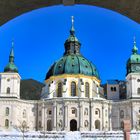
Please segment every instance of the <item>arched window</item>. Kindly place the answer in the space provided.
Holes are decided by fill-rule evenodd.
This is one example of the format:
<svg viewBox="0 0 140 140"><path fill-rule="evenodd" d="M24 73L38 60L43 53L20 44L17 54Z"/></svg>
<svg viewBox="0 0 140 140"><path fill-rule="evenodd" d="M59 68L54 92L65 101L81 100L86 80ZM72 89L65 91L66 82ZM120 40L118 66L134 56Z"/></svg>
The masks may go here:
<svg viewBox="0 0 140 140"><path fill-rule="evenodd" d="M62 83L60 83L62 82L58 83L58 87L57 94L58 97L62 97Z"/></svg>
<svg viewBox="0 0 140 140"><path fill-rule="evenodd" d="M95 129L101 130L100 129L100 122L101 121L97 120L95 122Z"/></svg>
<svg viewBox="0 0 140 140"><path fill-rule="evenodd" d="M9 120L7 118L5 121L5 127L8 128L9 126Z"/></svg>
<svg viewBox="0 0 140 140"><path fill-rule="evenodd" d="M7 90L7 94L10 94L10 88L8 86Z"/></svg>
<svg viewBox="0 0 140 140"><path fill-rule="evenodd" d="M140 94L140 88L137 89L137 94Z"/></svg>
<svg viewBox="0 0 140 140"><path fill-rule="evenodd" d="M6 116L10 115L9 114L9 108L7 106L5 112Z"/></svg>
<svg viewBox="0 0 140 140"><path fill-rule="evenodd" d="M85 120L84 125L86 127L88 127L89 122L87 121L89 120Z"/></svg>
<svg viewBox="0 0 140 140"><path fill-rule="evenodd" d="M71 96L76 96L76 84L77 83L73 82L71 84Z"/></svg>
<svg viewBox="0 0 140 140"><path fill-rule="evenodd" d="M88 97L89 99L89 83L87 81L85 84L85 97Z"/></svg>

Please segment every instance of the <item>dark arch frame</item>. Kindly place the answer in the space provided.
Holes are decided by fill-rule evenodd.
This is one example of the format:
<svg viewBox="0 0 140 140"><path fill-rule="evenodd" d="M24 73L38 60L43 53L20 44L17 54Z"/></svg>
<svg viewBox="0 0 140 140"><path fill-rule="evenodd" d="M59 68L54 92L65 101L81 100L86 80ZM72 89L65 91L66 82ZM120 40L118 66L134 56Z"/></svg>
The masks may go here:
<svg viewBox="0 0 140 140"><path fill-rule="evenodd" d="M140 1L136 0L125 0L121 1L115 0L78 0L32 0L28 1L24 0L21 1L17 0L11 0L7 2L6 0L1 0L0 9L0 25L1 25L18 16L31 11L37 9L50 6L61 5L69 5L80 4L84 4L88 5L101 7L115 11L132 19L140 23L140 14L139 16L140 10Z"/></svg>

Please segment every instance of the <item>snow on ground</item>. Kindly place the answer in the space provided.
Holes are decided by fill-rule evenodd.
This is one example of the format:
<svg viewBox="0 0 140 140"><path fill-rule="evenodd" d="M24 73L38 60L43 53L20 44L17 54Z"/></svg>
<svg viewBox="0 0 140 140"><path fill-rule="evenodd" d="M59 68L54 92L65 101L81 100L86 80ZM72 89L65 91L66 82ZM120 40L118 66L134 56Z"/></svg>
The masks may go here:
<svg viewBox="0 0 140 140"><path fill-rule="evenodd" d="M124 135L122 131L81 131L83 132L77 131L73 132L57 131L50 131L46 132L29 132L25 133L25 140L124 140ZM23 134L21 132L17 131L7 132L9 131L0 131L0 140L23 140ZM134 140L140 140L140 139L131 139ZM137 132L132 132L135 133ZM140 132L139 135L140 137Z"/></svg>
<svg viewBox="0 0 140 140"><path fill-rule="evenodd" d="M78 131L74 132L67 132L65 135L64 140L81 140L81 133Z"/></svg>

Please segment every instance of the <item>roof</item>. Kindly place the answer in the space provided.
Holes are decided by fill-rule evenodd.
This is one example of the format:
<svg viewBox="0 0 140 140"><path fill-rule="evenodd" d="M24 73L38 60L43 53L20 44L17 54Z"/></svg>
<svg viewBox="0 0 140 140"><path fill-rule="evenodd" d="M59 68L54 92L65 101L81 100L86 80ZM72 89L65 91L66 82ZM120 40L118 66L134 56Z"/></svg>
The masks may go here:
<svg viewBox="0 0 140 140"><path fill-rule="evenodd" d="M46 75L46 79L47 79L51 76L55 76L63 74L81 74L90 76L94 76L98 78L99 79L100 79L98 71L95 66L94 64L93 64L81 55L72 54L70 55L66 55L62 57L56 62L53 64L49 70Z"/></svg>
<svg viewBox="0 0 140 140"><path fill-rule="evenodd" d="M119 80L107 80L107 84L111 84L114 85L119 84Z"/></svg>

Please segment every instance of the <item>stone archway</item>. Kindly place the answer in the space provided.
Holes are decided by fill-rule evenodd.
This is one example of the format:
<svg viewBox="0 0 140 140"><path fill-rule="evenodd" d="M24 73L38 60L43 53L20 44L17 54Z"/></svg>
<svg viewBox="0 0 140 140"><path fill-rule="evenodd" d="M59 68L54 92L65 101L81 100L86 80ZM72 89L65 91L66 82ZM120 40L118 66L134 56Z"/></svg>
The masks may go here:
<svg viewBox="0 0 140 140"><path fill-rule="evenodd" d="M138 0L29 0L8 0L10 1L5 0L1 0L0 3L0 25L1 25L18 16L30 11L44 7L58 5L62 4L65 5L84 4L89 5L101 7L115 11L132 19L140 23L140 1Z"/></svg>
<svg viewBox="0 0 140 140"><path fill-rule="evenodd" d="M70 122L70 131L77 131L77 121L74 119L73 118Z"/></svg>

